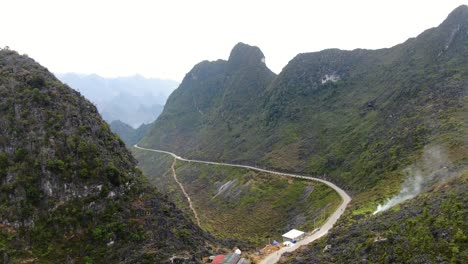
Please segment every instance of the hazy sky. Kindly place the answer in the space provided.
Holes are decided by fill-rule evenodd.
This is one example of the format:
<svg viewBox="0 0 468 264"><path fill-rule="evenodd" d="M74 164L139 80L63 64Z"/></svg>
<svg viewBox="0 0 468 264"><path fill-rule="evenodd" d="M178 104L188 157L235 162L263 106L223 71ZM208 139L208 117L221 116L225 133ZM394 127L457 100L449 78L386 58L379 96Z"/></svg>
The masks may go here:
<svg viewBox="0 0 468 264"><path fill-rule="evenodd" d="M419 34L424 30L439 25L453 9L462 4L468 4L468 0L308 0L269 1L243 0L226 1L220 0L169 0L163 1L75 0L0 0L0 46L6 46L30 56L53 72L60 73L66 72L93 73L108 77L132 75L138 73L148 77L168 78L180 81L193 65L203 60L227 59L232 48L238 42L259 46L265 54L267 65L277 73L298 53L316 51L328 48L350 49L361 48L373 49L393 46Z"/></svg>

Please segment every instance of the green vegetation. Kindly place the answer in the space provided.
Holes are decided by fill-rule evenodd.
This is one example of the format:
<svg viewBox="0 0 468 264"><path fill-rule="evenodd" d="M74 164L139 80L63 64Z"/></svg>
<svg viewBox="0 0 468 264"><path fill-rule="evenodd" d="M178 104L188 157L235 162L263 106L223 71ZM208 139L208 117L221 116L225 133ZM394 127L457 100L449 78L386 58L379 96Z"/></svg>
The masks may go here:
<svg viewBox="0 0 468 264"><path fill-rule="evenodd" d="M350 213L338 223L347 228L339 229L345 239L329 241L338 249L345 253L318 259L317 262L360 263L367 259L371 262L427 262L456 261L463 256L464 236L468 232L465 225L452 224L458 228L451 230L447 236L434 238L435 219L425 220L413 211L421 204L408 202L408 207L397 206L387 213L373 218L368 216L377 205L398 192L405 177L404 169L421 158L424 147L437 145L446 149L450 161L449 170L459 171L466 167L468 154L467 144L468 102L467 97L468 61L468 6L461 6L452 12L442 24L389 49L345 51L334 49L296 55L277 77L267 74L266 66L244 59L247 54L262 54L257 48L238 43L228 61L203 62L195 66L168 100L163 113L140 143L141 146L171 151L188 158L258 165L276 169L314 175L333 181L353 195ZM381 217L398 216L385 228L402 237L394 240L404 244L384 243L387 253L364 246L372 244L372 234L365 230L366 225L379 224ZM410 252L399 258L394 255L401 248L407 247L425 256L419 259L416 253ZM431 215L438 215L444 210L442 205L428 209ZM447 217L439 227L447 228L456 218ZM427 201L433 201L432 196L439 197L437 192L425 193ZM321 255L324 244L320 249L316 247L307 253ZM459 201L464 193L455 190L455 199ZM301 255L296 262L305 263L299 259L313 257ZM407 222L408 226L399 226L398 221ZM379 257L392 255L387 261ZM327 238L342 237L335 233ZM449 185L448 191L456 185ZM438 244L445 245L438 249Z"/></svg>
<svg viewBox="0 0 468 264"><path fill-rule="evenodd" d="M285 263L361 263L364 259L371 263L466 263L468 259L468 254L466 250L468 243L466 232L468 228L466 220L468 216L466 189L468 185L468 174L465 170L465 175L450 182L440 185L433 190L403 204L398 208L374 216L368 215L353 216L347 213L345 220L331 230L329 235L305 250L294 254ZM322 252L326 245L332 245L328 251Z"/></svg>
<svg viewBox="0 0 468 264"><path fill-rule="evenodd" d="M208 253L208 243L217 243L192 223L170 202L152 187L135 167L136 162L120 139L110 131L109 127L101 118L93 105L68 87L59 82L52 74L29 58L3 48L0 52L0 220L0 256L5 263L144 263L163 263L174 255L189 256L195 261Z"/></svg>
<svg viewBox="0 0 468 264"><path fill-rule="evenodd" d="M235 47L228 61L203 62L195 66L178 88L169 98L163 113L140 143L141 146L170 150L189 158L258 164L279 170L294 171L328 178L354 193L360 193L381 185L417 159L423 147L429 143L439 141L453 149L463 147L462 141L467 109L465 90L468 70L466 37L459 25L466 26L466 16L453 16L438 27L427 31L415 38L389 49L344 51L335 49L312 53L298 54L275 79L264 64L241 59L248 54L261 54L258 48L240 44ZM322 82L326 76L336 76L335 81ZM445 49L448 38L451 44Z"/></svg>
<svg viewBox="0 0 468 264"><path fill-rule="evenodd" d="M305 180L294 179L252 171L247 169L231 167L200 164L188 162L177 161L176 166L177 178L183 185L200 217L202 228L222 239L244 241L256 246L268 243L269 239L281 240L281 235L293 228L310 231L322 224L341 202L339 195L324 184ZM140 160L139 165L152 182L189 215L193 215L184 196L173 178L170 168L172 161L169 155L133 149L134 155ZM156 173L162 171L168 172L163 175Z"/></svg>

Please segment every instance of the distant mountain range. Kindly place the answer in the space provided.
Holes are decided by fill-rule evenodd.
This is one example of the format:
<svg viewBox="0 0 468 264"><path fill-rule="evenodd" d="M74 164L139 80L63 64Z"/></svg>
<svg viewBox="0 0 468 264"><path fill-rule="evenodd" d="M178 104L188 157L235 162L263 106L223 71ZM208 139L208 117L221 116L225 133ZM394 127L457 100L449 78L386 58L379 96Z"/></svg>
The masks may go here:
<svg viewBox="0 0 468 264"><path fill-rule="evenodd" d="M154 121L162 111L164 105L168 96L178 85L177 81L148 78L138 75L128 77L106 78L96 75L84 75L73 73L67 73L63 74L56 74L57 78L79 92L96 105L103 118L109 123L115 120L119 120L135 128L139 127L142 124L147 124Z"/></svg>

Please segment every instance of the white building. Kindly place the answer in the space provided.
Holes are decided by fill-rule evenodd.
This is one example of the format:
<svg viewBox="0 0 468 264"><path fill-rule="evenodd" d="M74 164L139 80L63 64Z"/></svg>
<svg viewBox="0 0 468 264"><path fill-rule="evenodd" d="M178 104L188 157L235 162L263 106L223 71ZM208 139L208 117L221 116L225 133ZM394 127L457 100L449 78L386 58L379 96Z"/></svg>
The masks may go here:
<svg viewBox="0 0 468 264"><path fill-rule="evenodd" d="M282 235L283 239L283 241L297 241L302 239L305 237L305 233L301 231L294 229L293 229L288 232Z"/></svg>

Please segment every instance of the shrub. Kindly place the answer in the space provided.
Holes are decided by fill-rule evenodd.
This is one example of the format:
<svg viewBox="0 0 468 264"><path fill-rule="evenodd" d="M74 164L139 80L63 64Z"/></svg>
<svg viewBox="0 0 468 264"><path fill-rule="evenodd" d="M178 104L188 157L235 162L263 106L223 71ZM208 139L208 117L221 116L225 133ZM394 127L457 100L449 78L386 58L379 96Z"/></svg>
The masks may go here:
<svg viewBox="0 0 468 264"><path fill-rule="evenodd" d="M84 260L85 264L92 264L93 262L91 257L87 256L85 256Z"/></svg>
<svg viewBox="0 0 468 264"><path fill-rule="evenodd" d="M23 161L27 155L28 153L25 149L21 148L18 148L15 153L15 161Z"/></svg>
<svg viewBox="0 0 468 264"><path fill-rule="evenodd" d="M45 86L45 79L41 76L35 75L37 76L33 76L29 81L26 82L32 87L35 88L41 88Z"/></svg>
<svg viewBox="0 0 468 264"><path fill-rule="evenodd" d="M8 161L8 157L4 152L0 153L0 177L2 177L6 175L6 171L9 165Z"/></svg>
<svg viewBox="0 0 468 264"><path fill-rule="evenodd" d="M88 146L86 142L84 141L80 141L79 145L78 146L78 152L81 154L85 154L87 152L88 148Z"/></svg>
<svg viewBox="0 0 468 264"><path fill-rule="evenodd" d="M42 197L42 193L41 192L38 188L33 185L29 185L25 187L26 196L27 200L32 204L37 205L40 201Z"/></svg>
<svg viewBox="0 0 468 264"><path fill-rule="evenodd" d="M97 227L92 230L92 238L96 240L99 240L103 238L104 236L104 231L99 227Z"/></svg>
<svg viewBox="0 0 468 264"><path fill-rule="evenodd" d="M119 170L115 167L113 163L111 162L106 166L105 173L107 177L113 185L118 186L121 184L121 179Z"/></svg>
<svg viewBox="0 0 468 264"><path fill-rule="evenodd" d="M65 171L66 167L66 165L64 161L60 160L52 161L54 160L48 160L47 163L47 168L52 171L55 172L61 172Z"/></svg>
<svg viewBox="0 0 468 264"><path fill-rule="evenodd" d="M80 177L85 178L87 178L89 175L89 173L87 169L85 168L84 168L80 170L79 173Z"/></svg>
<svg viewBox="0 0 468 264"><path fill-rule="evenodd" d="M64 171L66 166L64 162L62 160L58 160L55 162L56 168L60 171Z"/></svg>
<svg viewBox="0 0 468 264"><path fill-rule="evenodd" d="M6 169L8 166L8 157L5 153L1 152L0 155L0 170Z"/></svg>

